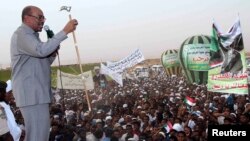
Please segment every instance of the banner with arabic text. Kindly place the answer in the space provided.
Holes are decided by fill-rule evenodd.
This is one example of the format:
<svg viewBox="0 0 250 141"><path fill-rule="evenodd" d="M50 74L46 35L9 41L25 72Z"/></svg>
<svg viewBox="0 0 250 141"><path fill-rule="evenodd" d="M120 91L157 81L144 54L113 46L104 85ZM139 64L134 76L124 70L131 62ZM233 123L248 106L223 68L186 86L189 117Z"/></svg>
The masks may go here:
<svg viewBox="0 0 250 141"><path fill-rule="evenodd" d="M101 66L100 73L103 74L107 75L117 82L119 85L123 86L123 84L122 73L118 73L114 72L106 66L105 65L101 63Z"/></svg>
<svg viewBox="0 0 250 141"><path fill-rule="evenodd" d="M94 85L92 73L91 71L84 72L82 75L75 75L63 72L62 71L60 75L60 70L58 70L57 73L57 88L62 89L85 89L84 86L84 82L87 90L92 90L94 89ZM61 81L62 79L62 83L61 85Z"/></svg>
<svg viewBox="0 0 250 141"><path fill-rule="evenodd" d="M133 53L119 61L115 62L109 62L107 65L108 68L114 72L123 72L124 69L131 67L145 60L143 55L141 51L138 49L133 52Z"/></svg>
<svg viewBox="0 0 250 141"><path fill-rule="evenodd" d="M208 71L209 67L209 63L210 55L210 44L189 44L184 46L189 46L184 48L187 52L186 56L187 60L187 65L189 70L200 71Z"/></svg>

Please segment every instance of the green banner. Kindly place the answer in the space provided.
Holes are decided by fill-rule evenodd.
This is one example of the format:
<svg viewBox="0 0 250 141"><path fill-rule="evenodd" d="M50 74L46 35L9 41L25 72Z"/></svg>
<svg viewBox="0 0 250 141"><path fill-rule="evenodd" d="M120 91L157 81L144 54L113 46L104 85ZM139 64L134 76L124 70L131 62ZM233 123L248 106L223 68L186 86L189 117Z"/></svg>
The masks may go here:
<svg viewBox="0 0 250 141"><path fill-rule="evenodd" d="M162 63L165 68L169 68L181 65L179 64L178 55L177 53L173 53L171 54L166 54L162 56Z"/></svg>
<svg viewBox="0 0 250 141"><path fill-rule="evenodd" d="M178 56L178 50L174 49L169 49L171 50L166 50L161 56L161 61L167 76L177 75L178 76L182 75L182 68L181 68Z"/></svg>

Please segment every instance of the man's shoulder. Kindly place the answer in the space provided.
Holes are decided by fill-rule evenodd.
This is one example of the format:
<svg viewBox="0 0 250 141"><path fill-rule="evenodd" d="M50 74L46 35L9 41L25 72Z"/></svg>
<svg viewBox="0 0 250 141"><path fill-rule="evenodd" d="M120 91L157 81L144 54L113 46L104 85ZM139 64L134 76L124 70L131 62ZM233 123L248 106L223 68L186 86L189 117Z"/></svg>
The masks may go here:
<svg viewBox="0 0 250 141"><path fill-rule="evenodd" d="M33 34L34 32L30 27L24 24L22 24L16 29L15 33L20 33L18 34L22 33L26 34L27 33Z"/></svg>

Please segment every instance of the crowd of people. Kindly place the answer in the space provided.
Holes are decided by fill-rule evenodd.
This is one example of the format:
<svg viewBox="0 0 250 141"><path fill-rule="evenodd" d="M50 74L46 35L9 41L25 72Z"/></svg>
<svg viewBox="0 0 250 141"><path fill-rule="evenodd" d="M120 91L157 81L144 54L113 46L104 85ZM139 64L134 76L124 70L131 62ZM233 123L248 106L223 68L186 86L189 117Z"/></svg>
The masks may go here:
<svg viewBox="0 0 250 141"><path fill-rule="evenodd" d="M91 107L88 107L85 91L81 90L60 90L54 89L54 98L53 102L50 106L50 115L51 123L49 141L94 141L137 141L203 141L207 140L208 125L214 125L233 124L242 125L250 123L250 106L249 95L241 95L221 93L208 92L205 85L189 84L184 77L174 76L169 77L162 72L150 77L135 79L125 79L123 88L110 79L105 86L96 83L94 90L87 91L91 101ZM15 100L9 92L5 100L11 107L18 124L23 131L23 136L25 136L25 125L20 110L15 107ZM186 95L195 99L195 105L188 105L185 101Z"/></svg>

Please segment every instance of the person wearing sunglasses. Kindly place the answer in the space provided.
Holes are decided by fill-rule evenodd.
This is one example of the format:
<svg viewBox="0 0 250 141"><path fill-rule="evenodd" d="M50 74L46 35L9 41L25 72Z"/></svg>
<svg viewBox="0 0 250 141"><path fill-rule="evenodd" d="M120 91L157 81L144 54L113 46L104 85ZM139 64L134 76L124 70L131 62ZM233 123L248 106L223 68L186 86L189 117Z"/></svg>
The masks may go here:
<svg viewBox="0 0 250 141"><path fill-rule="evenodd" d="M25 129L25 141L48 141L49 137L50 122L49 105L51 102L52 95L51 88L51 69L50 67L55 58L55 54L61 42L67 38L67 35L75 30L78 24L77 20L73 19L67 22L60 32L56 34L46 42L40 40L38 32L42 31L46 19L44 16L43 12L39 7L33 6L26 6L22 11L21 17L22 23L14 32L11 38L10 50L11 54L11 66L12 72L11 76L12 82L13 94L17 105L20 109L24 119Z"/></svg>

